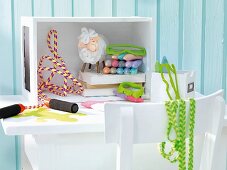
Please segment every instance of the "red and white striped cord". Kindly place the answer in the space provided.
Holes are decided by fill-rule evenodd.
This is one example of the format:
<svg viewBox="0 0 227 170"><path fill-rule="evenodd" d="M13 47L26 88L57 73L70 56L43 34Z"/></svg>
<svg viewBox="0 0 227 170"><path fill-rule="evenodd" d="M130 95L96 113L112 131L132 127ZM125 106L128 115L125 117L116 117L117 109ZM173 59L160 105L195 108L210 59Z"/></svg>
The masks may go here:
<svg viewBox="0 0 227 170"><path fill-rule="evenodd" d="M59 56L58 51L58 34L56 30L50 30L48 34L47 40L47 44L50 51L53 55L53 57L48 55L42 56L39 62L38 67L38 75L39 79L38 88L38 98L39 104L34 106L27 106L24 108L28 109L32 109L42 107L46 105L45 103L49 100L46 94L44 94L44 91L47 90L52 93L61 96L65 96L70 93L75 94L81 94L84 90L83 86L73 75L66 67L66 65L62 57ZM57 85L52 82L53 77L58 74L62 76L63 78L63 85L61 86ZM53 65L53 67L48 67L44 66L44 61L50 61ZM44 76L44 72L50 72L50 76L49 77L45 79ZM53 47L52 49L51 41L51 37L53 34ZM71 84L70 86L69 82L70 80Z"/></svg>

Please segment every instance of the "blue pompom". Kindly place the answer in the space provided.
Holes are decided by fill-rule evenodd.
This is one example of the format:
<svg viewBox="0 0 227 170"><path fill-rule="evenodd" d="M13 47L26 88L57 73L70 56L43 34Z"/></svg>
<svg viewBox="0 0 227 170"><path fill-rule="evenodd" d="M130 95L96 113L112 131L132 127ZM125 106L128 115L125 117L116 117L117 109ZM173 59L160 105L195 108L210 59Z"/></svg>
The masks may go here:
<svg viewBox="0 0 227 170"><path fill-rule="evenodd" d="M122 68L117 68L117 74L123 74L124 73L124 69Z"/></svg>

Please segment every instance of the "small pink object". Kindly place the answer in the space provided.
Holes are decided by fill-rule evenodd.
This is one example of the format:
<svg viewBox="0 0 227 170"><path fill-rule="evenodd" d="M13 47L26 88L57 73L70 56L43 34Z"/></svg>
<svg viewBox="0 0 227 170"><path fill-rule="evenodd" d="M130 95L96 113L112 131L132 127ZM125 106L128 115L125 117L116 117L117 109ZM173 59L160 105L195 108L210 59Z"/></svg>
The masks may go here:
<svg viewBox="0 0 227 170"><path fill-rule="evenodd" d="M144 101L142 98L136 98L132 96L126 96L126 100L137 103L140 103Z"/></svg>
<svg viewBox="0 0 227 170"><path fill-rule="evenodd" d="M104 67L103 70L104 75L105 74L109 74L110 72L110 68L108 67Z"/></svg>
<svg viewBox="0 0 227 170"><path fill-rule="evenodd" d="M87 108L92 109L92 105L99 103L104 103L104 101L85 101L87 102L82 102L81 104L82 106Z"/></svg>
<svg viewBox="0 0 227 170"><path fill-rule="evenodd" d="M124 60L129 61L141 59L143 59L143 57L141 56L136 56L132 54L126 54L123 58Z"/></svg>
<svg viewBox="0 0 227 170"><path fill-rule="evenodd" d="M114 68L118 67L119 63L118 60L112 60L112 67L116 67Z"/></svg>

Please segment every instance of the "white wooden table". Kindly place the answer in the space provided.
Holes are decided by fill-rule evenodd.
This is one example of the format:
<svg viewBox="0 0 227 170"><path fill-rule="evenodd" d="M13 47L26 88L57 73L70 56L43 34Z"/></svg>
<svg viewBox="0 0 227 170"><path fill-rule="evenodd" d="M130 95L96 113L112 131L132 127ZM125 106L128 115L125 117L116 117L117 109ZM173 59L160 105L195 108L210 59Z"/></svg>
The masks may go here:
<svg viewBox="0 0 227 170"><path fill-rule="evenodd" d="M88 114L86 115L88 116L78 117L78 122L71 123L67 122L52 121L44 122L36 122L35 117L27 118L23 118L23 120L12 118L2 120L2 124L6 135L22 135L23 143L23 148L34 170L69 170L73 169L86 170L115 170L116 162L116 144L105 144L104 135L104 112L80 107L80 112ZM157 145L151 144L145 144L141 145L135 145L134 166L136 170L165 169L173 170L177 168L176 164L171 164L160 156ZM19 97L12 96L14 97L0 98L0 107L15 103L19 101L24 101ZM200 153L200 149L203 143L203 136L196 138L195 153L196 156L195 161L195 168L199 161ZM227 114L225 120L225 125L227 128Z"/></svg>

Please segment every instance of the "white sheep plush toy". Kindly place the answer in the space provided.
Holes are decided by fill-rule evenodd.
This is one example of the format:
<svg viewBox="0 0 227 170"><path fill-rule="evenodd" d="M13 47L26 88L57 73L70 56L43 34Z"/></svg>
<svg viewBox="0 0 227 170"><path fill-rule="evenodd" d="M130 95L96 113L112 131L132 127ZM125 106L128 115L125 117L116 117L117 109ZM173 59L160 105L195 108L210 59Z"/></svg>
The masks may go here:
<svg viewBox="0 0 227 170"><path fill-rule="evenodd" d="M81 70L83 73L86 67L86 64L89 64L89 69L91 69L91 65L97 64L96 65L97 74L98 73L100 73L99 63L104 61L105 57L106 42L105 41L103 36L95 32L96 31L92 29L88 29L84 27L81 30L81 35L79 36L79 40L78 47L79 55L82 61L83 61L83 65Z"/></svg>

